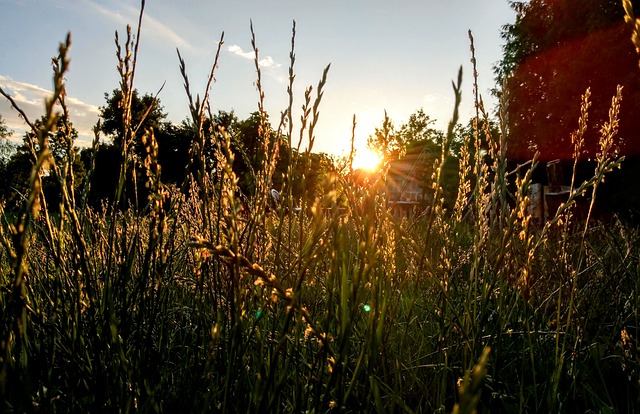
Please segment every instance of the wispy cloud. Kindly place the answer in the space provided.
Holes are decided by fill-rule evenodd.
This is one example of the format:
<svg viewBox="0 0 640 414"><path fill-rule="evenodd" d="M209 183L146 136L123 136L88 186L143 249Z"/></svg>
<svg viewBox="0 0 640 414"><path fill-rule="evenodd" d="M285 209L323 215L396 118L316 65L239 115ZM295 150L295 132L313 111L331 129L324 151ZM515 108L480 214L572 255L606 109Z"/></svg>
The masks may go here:
<svg viewBox="0 0 640 414"><path fill-rule="evenodd" d="M144 35L170 44L175 47L178 47L185 50L195 51L196 47L168 26L152 16L146 10L145 12L142 23ZM122 26L130 25L134 28L137 23L139 16L139 8L128 5L121 5L120 7L111 9L104 6L93 0L85 0L88 5L104 17Z"/></svg>
<svg viewBox="0 0 640 414"><path fill-rule="evenodd" d="M85 3L88 5L104 17L120 25L132 24L137 17L137 13L133 13L133 8L131 7L127 8L127 13L128 14L124 15L118 11L107 8L96 2L91 0L85 0Z"/></svg>
<svg viewBox="0 0 640 414"><path fill-rule="evenodd" d="M242 57L246 59L253 60L255 59L255 55L254 51L244 52L240 46L236 45L231 45L227 47L227 51L238 56ZM281 66L281 64L275 62L275 60L271 56L267 56L264 58L260 59L258 63L261 67L270 68L277 68Z"/></svg>
<svg viewBox="0 0 640 414"><path fill-rule="evenodd" d="M17 81L0 74L0 87L9 94L19 107L24 111L30 122L34 122L44 114L44 100L52 96L52 91L33 84ZM82 146L90 144L93 135L92 130L99 116L99 108L73 97L67 96L66 101L70 114L71 121L80 134L77 144ZM14 139L19 139L22 134L27 131L28 127L15 110L11 106L10 102L0 96L0 112L5 120L8 128L14 131Z"/></svg>
<svg viewBox="0 0 640 414"><path fill-rule="evenodd" d="M195 47L189 42L165 24L147 14L144 19L143 23L143 27L146 27L147 33L152 36L162 39L179 48L187 50L195 50Z"/></svg>

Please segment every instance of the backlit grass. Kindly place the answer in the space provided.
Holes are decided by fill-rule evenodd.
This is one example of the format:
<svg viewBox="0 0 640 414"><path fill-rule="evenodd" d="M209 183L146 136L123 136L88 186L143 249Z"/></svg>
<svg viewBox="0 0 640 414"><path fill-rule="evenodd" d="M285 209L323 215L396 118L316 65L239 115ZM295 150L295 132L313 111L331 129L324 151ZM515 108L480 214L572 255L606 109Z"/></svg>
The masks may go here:
<svg viewBox="0 0 640 414"><path fill-rule="evenodd" d="M70 39L62 44L54 68L54 91L47 103L44 124L32 128L38 140L31 145L34 164L27 197L19 211L3 214L0 259L1 356L0 389L3 412L474 412L633 412L639 410L640 362L637 343L640 276L640 236L637 229L618 221L576 220L573 202L583 194L593 194L602 176L620 164L613 151L620 93L613 100L610 122L603 129L601 156L592 180L575 184L571 196L545 225L535 225L528 213L530 168L508 171L505 156L506 133L497 140L479 126L468 140L460 158L459 189L453 212L444 208L440 173L448 156L462 90L462 73L454 84L456 104L433 178L434 199L420 217L399 219L386 204L384 172L364 186L355 185L349 165L337 165L325 179L322 196L294 201L301 213L293 214L292 171L303 158L292 157L282 192L282 209L266 209L279 146L307 137L310 152L329 68L305 97L300 131L293 131L292 104L284 111L275 133L263 137L264 163L253 174L257 184L247 206L238 198L233 161L242 156L231 149L231 135L210 122L207 87L196 101L188 83L188 63L179 58L196 133L191 143L191 174L179 188L162 184L153 130L139 131L126 110L123 119L122 167L114 203L101 209L86 208L73 192L73 162L55 162L46 142L65 103L64 84ZM128 29L125 41L117 40L123 108L130 108L140 32L134 37ZM41 189L41 172L55 176L62 196L58 214L49 213ZM126 182L134 170L144 172L135 184L150 191L139 209L130 208ZM216 167L212 173L205 168L205 144L214 144ZM260 68L256 62L259 107L266 127ZM489 142L488 163L479 158L482 138ZM293 90L295 57L292 42L289 94ZM133 147L142 142L147 158L134 158ZM475 125L488 118L480 100ZM582 122L586 122L589 95L585 95Z"/></svg>

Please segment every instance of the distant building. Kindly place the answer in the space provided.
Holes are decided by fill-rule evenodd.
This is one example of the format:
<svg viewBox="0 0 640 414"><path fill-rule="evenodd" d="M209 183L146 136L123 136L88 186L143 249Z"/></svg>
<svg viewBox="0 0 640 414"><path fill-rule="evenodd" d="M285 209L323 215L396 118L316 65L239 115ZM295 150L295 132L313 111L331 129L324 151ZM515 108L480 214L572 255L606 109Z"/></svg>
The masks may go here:
<svg viewBox="0 0 640 414"><path fill-rule="evenodd" d="M429 160L427 147L422 145L409 149L403 157L397 160L392 161L386 179L387 203L396 217L406 217L419 215L430 202L432 198L432 192L427 190L424 179L428 166Z"/></svg>

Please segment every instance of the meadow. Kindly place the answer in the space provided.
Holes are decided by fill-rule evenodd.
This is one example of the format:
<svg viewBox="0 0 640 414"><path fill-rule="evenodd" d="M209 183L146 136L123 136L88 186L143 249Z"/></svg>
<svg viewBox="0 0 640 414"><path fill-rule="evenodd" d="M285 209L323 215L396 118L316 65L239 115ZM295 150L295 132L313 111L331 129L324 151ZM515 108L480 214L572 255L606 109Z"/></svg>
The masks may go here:
<svg viewBox="0 0 640 414"><path fill-rule="evenodd" d="M319 197L293 200L291 174L283 178L281 209L268 209L268 193L281 143L293 149L305 137L311 152L327 71L303 99L301 130L293 131L292 102L275 132L264 138L262 167L254 172L255 190L246 204L237 194L231 135L209 122L209 84L195 101L189 86L187 62L180 61L193 122L198 127L190 148L192 173L179 188L162 184L153 130L140 131L132 121L130 109L140 34L129 31L118 43L124 134L119 184L112 204L96 209L87 207L74 189L91 187L91 170L83 183L75 183L72 155L61 163L54 160L46 139L66 112L64 76L69 62L69 39L62 43L54 65L54 88L41 125L33 125L36 140L30 143L34 162L27 196L18 211L2 212L0 271L0 390L3 412L457 412L638 412L640 408L640 356L638 348L640 296L640 234L637 228L613 217L601 221L575 215L576 200L587 195L594 204L601 179L621 163L614 150L620 94L613 98L609 122L603 126L597 166L591 179L573 183L568 200L544 223L534 223L528 211L532 162L510 171L506 157L506 132L496 139L484 127L489 116L478 99L475 131L464 144L460 159L458 192L453 208L445 209L441 181L458 117L462 74L454 83L455 106L433 177L433 200L420 216L400 218L393 215L384 190L387 165L364 186L355 184L349 158L335 165ZM43 170L58 180L61 203L53 214L42 194ZM135 184L148 190L144 210L129 207L126 182L130 176L143 177ZM586 93L573 141L578 154L589 107ZM258 106L266 127L260 68L256 62ZM214 146L216 169L205 169L206 143ZM295 55L292 41L289 92L293 103ZM144 145L146 159L134 159L134 145ZM288 172L293 171L304 158L292 156ZM488 142L488 158L479 157L482 142ZM67 154L74 154L73 141L67 140Z"/></svg>

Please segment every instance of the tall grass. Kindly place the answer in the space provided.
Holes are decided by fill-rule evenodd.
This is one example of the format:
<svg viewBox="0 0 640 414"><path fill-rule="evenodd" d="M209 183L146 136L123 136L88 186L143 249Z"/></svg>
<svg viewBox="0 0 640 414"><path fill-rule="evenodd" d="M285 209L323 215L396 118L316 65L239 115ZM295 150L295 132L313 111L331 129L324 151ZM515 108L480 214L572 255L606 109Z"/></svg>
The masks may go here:
<svg viewBox="0 0 640 414"><path fill-rule="evenodd" d="M640 359L637 346L640 275L639 230L619 222L578 221L574 214L576 199L596 189L604 174L620 164L613 151L621 91L614 97L610 121L602 128L601 151L593 179L573 185L570 196L547 223L537 227L528 213L532 163L507 171L505 132L496 141L486 128L488 115L477 92L477 72L473 75L477 111L474 135L468 138L460 159L459 190L453 212L444 208L441 171L448 156L462 91L462 72L453 86L456 101L451 122L433 178L433 201L426 214L412 220L394 218L387 206L383 173L364 186L355 185L349 164L338 166L326 177L322 196L298 200L303 212L293 215L292 180L303 144L311 152L329 66L316 87L305 90L300 122L294 121L295 22L292 33L288 90L289 102L274 133L268 128L256 38L251 27L263 147L262 165L252 173L256 183L245 210L238 198L233 162L244 154L233 152L229 133L214 123L209 108L209 82L200 99L193 99L186 62L178 55L192 119L197 128L192 140L190 174L179 190L161 183L154 132L133 124L130 112L144 1L135 38L128 26L124 45L116 38L124 113L121 169L114 203L97 210L87 208L74 197L73 143L69 141L67 161L58 165L48 152L47 137L56 124L55 102L65 108L64 78L70 39L61 45L54 69L54 87L41 128L30 124L39 141L30 146L34 159L29 196L16 216L3 213L0 308L2 312L0 391L5 412L448 412L535 412L638 411ZM268 213L266 203L280 144L293 150L282 191L287 208ZM58 215L48 213L39 180L44 170L56 177L62 196ZM148 198L126 206L129 176L144 177ZM590 104L586 93L574 142L579 148ZM205 169L205 148L214 145L216 169ZM132 148L145 147L146 157L138 160ZM219 48L208 79L212 81L219 57ZM488 142L488 156L483 158L482 142ZM90 187L91 170L83 188ZM96 127L95 152L100 138Z"/></svg>

